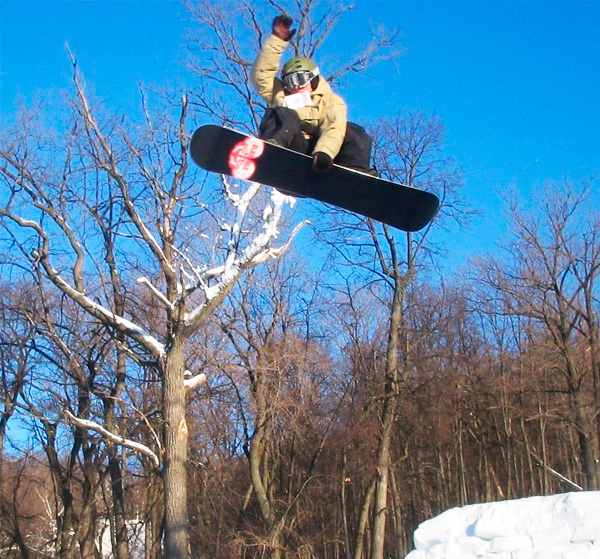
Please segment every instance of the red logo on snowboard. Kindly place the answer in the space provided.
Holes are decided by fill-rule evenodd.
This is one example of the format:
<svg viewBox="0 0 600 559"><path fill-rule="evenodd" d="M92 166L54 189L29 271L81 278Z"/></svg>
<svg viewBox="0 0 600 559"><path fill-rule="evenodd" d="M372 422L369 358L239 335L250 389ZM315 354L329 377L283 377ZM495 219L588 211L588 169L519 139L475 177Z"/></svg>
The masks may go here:
<svg viewBox="0 0 600 559"><path fill-rule="evenodd" d="M234 146L229 155L228 163L233 177L241 179L250 179L256 171L256 165L254 160L260 157L264 150L264 141L253 137L248 137Z"/></svg>

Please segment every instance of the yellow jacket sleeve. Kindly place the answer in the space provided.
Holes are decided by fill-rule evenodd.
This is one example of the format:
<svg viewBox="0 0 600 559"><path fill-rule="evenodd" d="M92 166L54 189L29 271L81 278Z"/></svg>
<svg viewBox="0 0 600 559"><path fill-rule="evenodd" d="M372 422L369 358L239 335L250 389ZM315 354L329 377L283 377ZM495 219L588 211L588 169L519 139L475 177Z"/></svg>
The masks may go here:
<svg viewBox="0 0 600 559"><path fill-rule="evenodd" d="M271 35L264 44L259 53L252 67L250 76L252 82L258 93L269 105L273 104L275 94L279 92L282 96L283 88L280 80L276 77L279 69L281 55L289 43L282 40L275 35Z"/></svg>

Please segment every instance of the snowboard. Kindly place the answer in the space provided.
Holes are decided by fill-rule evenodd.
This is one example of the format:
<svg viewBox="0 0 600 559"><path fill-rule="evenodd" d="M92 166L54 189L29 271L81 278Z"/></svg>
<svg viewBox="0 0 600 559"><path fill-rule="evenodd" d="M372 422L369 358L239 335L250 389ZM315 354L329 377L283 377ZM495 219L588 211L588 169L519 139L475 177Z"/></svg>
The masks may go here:
<svg viewBox="0 0 600 559"><path fill-rule="evenodd" d="M407 232L416 231L424 227L432 220L438 209L439 201L434 194L405 185L399 184L358 171L336 165L327 173L316 173L312 167L312 157L291 150L230 129L214 125L204 125L195 131L191 139L190 152L195 163L206 170L256 182L273 187L289 195L310 198L354 212Z"/></svg>

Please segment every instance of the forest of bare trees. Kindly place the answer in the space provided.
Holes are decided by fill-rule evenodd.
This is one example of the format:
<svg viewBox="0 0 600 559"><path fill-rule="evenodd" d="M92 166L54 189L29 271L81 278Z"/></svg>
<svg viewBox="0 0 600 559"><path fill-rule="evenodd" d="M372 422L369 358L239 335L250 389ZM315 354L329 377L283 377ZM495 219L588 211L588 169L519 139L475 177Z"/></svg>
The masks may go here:
<svg viewBox="0 0 600 559"><path fill-rule="evenodd" d="M597 319L600 266L600 222L588 184L548 182L532 201L506 195L507 236L500 250L473 263L467 273L441 276L440 264L448 248L432 243L431 228L467 223L471 210L462 198L460 166L444 153L444 125L438 117L417 112L390 116L367 125L376 139L375 164L384 176L438 193L443 206L430 228L410 235L332 208L315 208L313 224L302 218L291 198L260 185L206 175L188 162L188 140L197 122L211 120L254 131L264 108L249 88L248 71L277 6L236 0L224 13L217 2L186 1L198 32L190 41L190 68L199 83L194 93L144 96L142 123L104 112L94 101L74 52L64 57L72 69L70 121L45 128L32 108L13 129L0 131L0 329L0 556L10 559L251 559L402 559L411 548L411 536L418 523L448 508L469 503L600 487L600 329ZM347 8L306 0L287 6L297 25L296 52L316 56ZM334 82L371 65L400 55L399 33L379 28L364 49L346 56L329 76Z"/></svg>

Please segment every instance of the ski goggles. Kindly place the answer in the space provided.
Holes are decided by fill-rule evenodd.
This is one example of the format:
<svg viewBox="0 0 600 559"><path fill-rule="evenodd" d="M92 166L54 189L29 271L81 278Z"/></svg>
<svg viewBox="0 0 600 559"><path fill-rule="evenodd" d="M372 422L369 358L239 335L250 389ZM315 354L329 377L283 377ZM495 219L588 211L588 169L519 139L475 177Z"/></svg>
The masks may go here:
<svg viewBox="0 0 600 559"><path fill-rule="evenodd" d="M284 86L287 91L292 91L296 89L300 89L304 87L315 77L319 75L319 70L317 66L311 71L304 71L294 72L283 76L283 80Z"/></svg>

